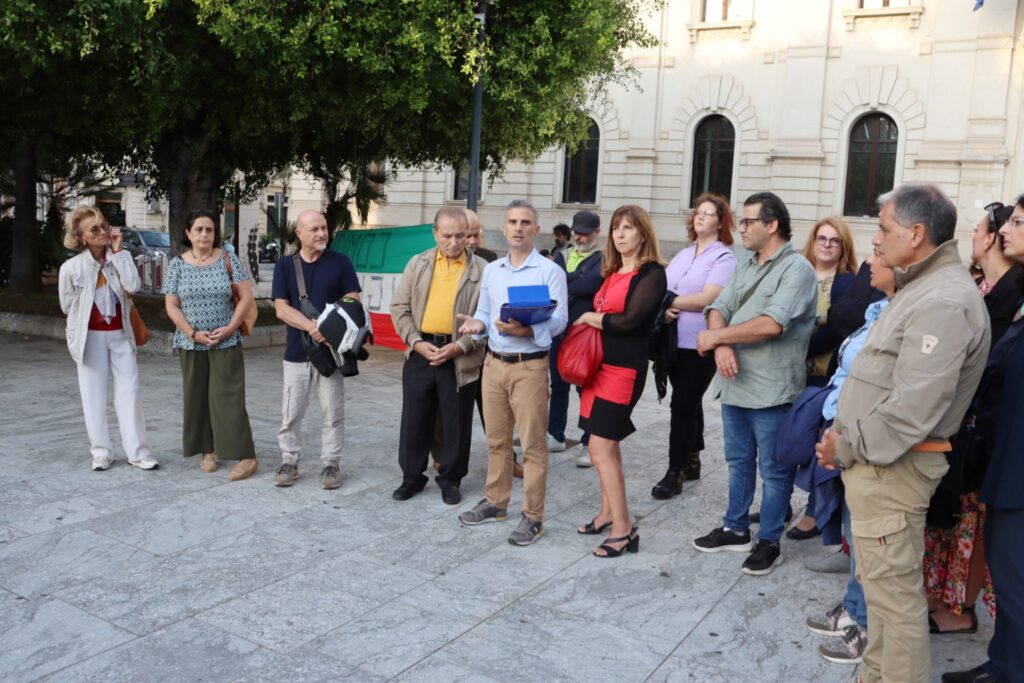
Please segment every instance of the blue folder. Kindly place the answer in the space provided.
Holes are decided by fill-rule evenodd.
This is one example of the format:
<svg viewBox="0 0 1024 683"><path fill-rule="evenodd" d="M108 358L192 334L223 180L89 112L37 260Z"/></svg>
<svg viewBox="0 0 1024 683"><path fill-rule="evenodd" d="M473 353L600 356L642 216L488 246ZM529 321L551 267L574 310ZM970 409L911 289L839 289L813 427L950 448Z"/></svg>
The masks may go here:
<svg viewBox="0 0 1024 683"><path fill-rule="evenodd" d="M501 305L499 317L502 322L507 322L511 319L515 319L519 323L527 326L547 320L551 317L557 303L551 300L548 285L531 285L529 286L513 286L508 288L508 303Z"/></svg>

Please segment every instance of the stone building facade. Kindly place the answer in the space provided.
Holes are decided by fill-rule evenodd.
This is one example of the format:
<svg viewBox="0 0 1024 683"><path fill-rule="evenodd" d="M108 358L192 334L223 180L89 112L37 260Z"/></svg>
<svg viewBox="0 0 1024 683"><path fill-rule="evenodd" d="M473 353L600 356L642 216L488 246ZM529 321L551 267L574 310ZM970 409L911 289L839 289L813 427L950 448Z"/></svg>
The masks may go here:
<svg viewBox="0 0 1024 683"><path fill-rule="evenodd" d="M493 246L502 247L499 231L503 207L514 198L526 197L538 207L546 231L582 208L595 210L607 219L618 205L635 202L651 210L660 239L675 247L686 237L682 225L694 194L707 187L725 193L736 208L749 193L770 189L786 200L795 221L796 239L801 240L817 218L843 214L854 229L860 256L866 255L874 226L873 197L905 181L931 181L942 187L959 207L959 234L965 238L990 200L1010 200L1024 190L1024 53L1021 42L1024 4L1008 0L990 0L973 12L974 0L669 0L648 24L661 46L630 55L639 75L633 88L616 88L593 100L591 138L580 150L551 149L529 164L512 162L500 179L485 179L479 210ZM372 213L370 225L391 226L428 222L440 204L462 204L466 181L450 168L405 169L388 191L389 201Z"/></svg>

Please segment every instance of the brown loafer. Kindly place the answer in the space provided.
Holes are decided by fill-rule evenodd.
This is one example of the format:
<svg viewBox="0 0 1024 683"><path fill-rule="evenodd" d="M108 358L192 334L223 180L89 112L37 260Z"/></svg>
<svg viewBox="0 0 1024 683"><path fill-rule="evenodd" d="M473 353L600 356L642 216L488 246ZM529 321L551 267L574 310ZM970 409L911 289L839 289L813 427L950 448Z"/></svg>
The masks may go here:
<svg viewBox="0 0 1024 683"><path fill-rule="evenodd" d="M204 453L199 466L202 471L208 473L215 472L219 467L216 454L214 453Z"/></svg>
<svg viewBox="0 0 1024 683"><path fill-rule="evenodd" d="M229 481L237 481L247 479L256 473L258 469L258 461L254 458L249 458L238 461L234 466L228 476Z"/></svg>

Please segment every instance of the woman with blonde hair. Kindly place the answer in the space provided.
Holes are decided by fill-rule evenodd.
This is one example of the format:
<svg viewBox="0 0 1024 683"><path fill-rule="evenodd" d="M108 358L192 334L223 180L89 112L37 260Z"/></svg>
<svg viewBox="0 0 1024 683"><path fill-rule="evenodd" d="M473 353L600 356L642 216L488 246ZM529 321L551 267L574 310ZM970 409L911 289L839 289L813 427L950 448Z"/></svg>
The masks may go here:
<svg viewBox="0 0 1024 683"><path fill-rule="evenodd" d="M857 260L851 232L847 224L842 218L833 216L819 220L810 233L802 253L815 269L818 282L817 312L816 325L809 344L807 359L807 383L811 386L825 386L834 369L833 362L835 354L845 337L828 324L830 308L845 295L856 276ZM815 496L812 491L805 516L792 528L785 533L788 539L799 540L809 539L822 533L814 519Z"/></svg>
<svg viewBox="0 0 1024 683"><path fill-rule="evenodd" d="M622 465L620 442L635 430L630 416L644 388L648 366L648 341L666 291L666 275L652 221L644 209L634 204L617 208L610 221L611 228L604 247L601 274L606 279L594 299L594 311L582 314L573 324L587 324L601 331L604 354L601 366L593 379L582 391L579 427L590 434L589 452L600 479L601 505L596 518L576 531L582 534L599 534L611 526L610 536L592 552L597 557L608 558L639 550L639 537L628 511Z"/></svg>
<svg viewBox="0 0 1024 683"><path fill-rule="evenodd" d="M122 440L129 464L144 470L157 469L158 463L151 455L147 440L139 386L135 339L131 328L129 294L139 290L140 280L131 255L123 248L123 237L119 229L110 227L102 213L96 207L82 206L73 211L66 226L64 246L79 253L61 265L59 276L59 297L61 308L67 316L66 334L69 351L78 368L79 386L92 457L92 470L105 471L112 465L113 455L107 420L107 377L112 374L114 382L114 405Z"/></svg>
<svg viewBox="0 0 1024 683"><path fill-rule="evenodd" d="M843 340L828 328L828 318L830 306L843 297L856 275L857 261L851 230L841 217L828 217L818 221L808 237L802 253L815 269L818 281L818 302L816 326L809 345L808 356L808 383L817 386L824 386L830 375L830 366L834 353Z"/></svg>

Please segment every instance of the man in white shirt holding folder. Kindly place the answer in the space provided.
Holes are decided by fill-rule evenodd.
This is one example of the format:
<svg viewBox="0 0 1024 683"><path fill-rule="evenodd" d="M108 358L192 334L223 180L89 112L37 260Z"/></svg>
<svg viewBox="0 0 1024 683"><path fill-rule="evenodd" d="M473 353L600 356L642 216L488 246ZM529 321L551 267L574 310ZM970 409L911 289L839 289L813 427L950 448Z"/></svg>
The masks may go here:
<svg viewBox="0 0 1024 683"><path fill-rule="evenodd" d="M562 269L534 249L534 241L540 230L536 210L527 200L513 200L506 209L503 232L510 251L506 256L488 264L484 272L478 306L474 316L457 315L462 322L459 333L487 337L489 349L485 359L482 390L489 454L485 496L473 509L458 515L461 522L469 526L506 520L513 477L513 428L518 424L524 463L524 500L519 523L508 539L513 545L529 545L542 535L548 459L547 439L549 387L548 356L553 338L564 330L568 322L566 276ZM526 326L513 319L504 324L499 318L501 306L509 301L508 287L545 285L556 305L549 319Z"/></svg>

